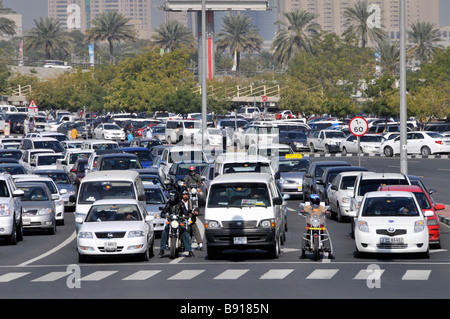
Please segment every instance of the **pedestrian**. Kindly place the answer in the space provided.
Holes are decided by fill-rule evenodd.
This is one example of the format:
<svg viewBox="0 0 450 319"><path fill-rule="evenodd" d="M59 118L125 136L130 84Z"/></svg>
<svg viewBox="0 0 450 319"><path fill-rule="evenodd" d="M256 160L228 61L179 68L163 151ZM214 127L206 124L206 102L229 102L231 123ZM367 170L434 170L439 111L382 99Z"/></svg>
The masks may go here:
<svg viewBox="0 0 450 319"><path fill-rule="evenodd" d="M128 142L131 143L132 142L134 138L132 133L130 132L132 131L129 131L128 135L127 139L128 137Z"/></svg>
<svg viewBox="0 0 450 319"><path fill-rule="evenodd" d="M35 125L34 118L32 117L29 118L28 127L28 133L34 133L35 129Z"/></svg>
<svg viewBox="0 0 450 319"><path fill-rule="evenodd" d="M78 133L76 128L74 126L70 133L70 137L73 141L74 140L78 138Z"/></svg>

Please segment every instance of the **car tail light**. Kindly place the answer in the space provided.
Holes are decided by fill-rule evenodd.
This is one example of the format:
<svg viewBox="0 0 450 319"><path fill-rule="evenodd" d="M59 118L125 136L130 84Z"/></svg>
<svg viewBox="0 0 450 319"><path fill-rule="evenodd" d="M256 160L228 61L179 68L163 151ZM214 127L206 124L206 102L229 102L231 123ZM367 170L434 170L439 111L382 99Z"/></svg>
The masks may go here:
<svg viewBox="0 0 450 319"><path fill-rule="evenodd" d="M441 145L445 144L442 142L444 141L439 140L434 142Z"/></svg>

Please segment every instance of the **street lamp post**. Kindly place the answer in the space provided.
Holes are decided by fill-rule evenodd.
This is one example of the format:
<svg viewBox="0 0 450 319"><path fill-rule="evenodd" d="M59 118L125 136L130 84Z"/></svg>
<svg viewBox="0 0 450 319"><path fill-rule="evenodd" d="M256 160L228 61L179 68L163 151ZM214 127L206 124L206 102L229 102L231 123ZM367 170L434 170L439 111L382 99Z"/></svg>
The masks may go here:
<svg viewBox="0 0 450 319"><path fill-rule="evenodd" d="M405 0L401 0L400 3L400 168L400 172L407 175L408 171L407 154L407 116L406 93L406 31L405 4Z"/></svg>
<svg viewBox="0 0 450 319"><path fill-rule="evenodd" d="M201 78L201 84L202 106L202 150L204 151L205 147L206 139L205 135L207 127L207 86L206 80L207 64L207 60L206 37L206 0L202 0L202 15L201 19L202 23L202 43L201 47L202 51L202 55Z"/></svg>

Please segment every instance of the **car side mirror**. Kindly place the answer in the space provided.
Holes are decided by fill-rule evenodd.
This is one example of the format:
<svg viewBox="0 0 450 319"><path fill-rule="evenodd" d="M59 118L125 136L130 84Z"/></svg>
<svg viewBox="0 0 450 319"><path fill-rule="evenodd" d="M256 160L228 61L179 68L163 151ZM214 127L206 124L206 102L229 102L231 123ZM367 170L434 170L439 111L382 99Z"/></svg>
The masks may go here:
<svg viewBox="0 0 450 319"><path fill-rule="evenodd" d="M444 210L445 209L445 205L439 204L438 203L435 207L435 210Z"/></svg>
<svg viewBox="0 0 450 319"><path fill-rule="evenodd" d="M275 197L274 199L273 197L273 205L282 205L283 200L281 200L283 199L279 197Z"/></svg>

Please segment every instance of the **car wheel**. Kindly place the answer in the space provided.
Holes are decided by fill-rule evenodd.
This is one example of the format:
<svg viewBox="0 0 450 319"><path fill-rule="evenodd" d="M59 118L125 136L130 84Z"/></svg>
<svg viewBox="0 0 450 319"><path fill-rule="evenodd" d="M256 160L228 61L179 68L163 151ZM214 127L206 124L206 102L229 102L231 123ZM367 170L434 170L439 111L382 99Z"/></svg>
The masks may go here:
<svg viewBox="0 0 450 319"><path fill-rule="evenodd" d="M214 249L208 246L207 247L207 255L209 260L214 260L218 259L219 255L220 255L220 251Z"/></svg>
<svg viewBox="0 0 450 319"><path fill-rule="evenodd" d="M421 151L421 155L426 156L432 155L431 154L431 149L427 146L423 146L425 147L422 147Z"/></svg>
<svg viewBox="0 0 450 319"><path fill-rule="evenodd" d="M313 143L310 144L310 149L311 153L315 153L315 149Z"/></svg>
<svg viewBox="0 0 450 319"><path fill-rule="evenodd" d="M342 155L347 155L347 151L345 147L343 147L342 151Z"/></svg>
<svg viewBox="0 0 450 319"><path fill-rule="evenodd" d="M387 157L392 157L394 153L392 147L388 146L384 148L384 155Z"/></svg>
<svg viewBox="0 0 450 319"><path fill-rule="evenodd" d="M49 234L52 235L56 234L57 231L56 226L56 220L54 220L53 223L53 227L49 229L48 230Z"/></svg>
<svg viewBox="0 0 450 319"><path fill-rule="evenodd" d="M11 233L11 234L7 239L8 244L12 245L16 245L17 243L17 237L16 224L17 223L13 222L13 227Z"/></svg>

